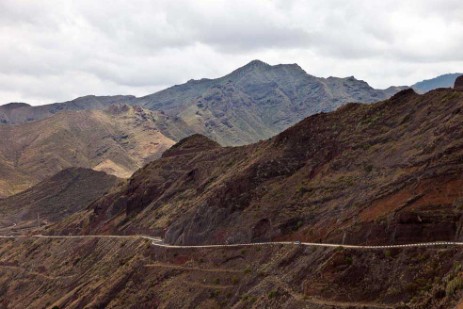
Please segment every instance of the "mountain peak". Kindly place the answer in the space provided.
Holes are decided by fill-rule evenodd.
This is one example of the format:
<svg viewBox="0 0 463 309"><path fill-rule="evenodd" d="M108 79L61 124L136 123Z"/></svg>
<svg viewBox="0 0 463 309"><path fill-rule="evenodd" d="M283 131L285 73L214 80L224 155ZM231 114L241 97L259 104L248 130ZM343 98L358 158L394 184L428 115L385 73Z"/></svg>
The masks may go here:
<svg viewBox="0 0 463 309"><path fill-rule="evenodd" d="M244 66L245 67L266 67L270 66L270 65L260 60L256 59L254 60L253 60Z"/></svg>
<svg viewBox="0 0 463 309"><path fill-rule="evenodd" d="M254 71L256 70L263 69L271 68L272 66L262 61L258 60L252 60L252 61L245 65L235 70L227 76L241 74Z"/></svg>
<svg viewBox="0 0 463 309"><path fill-rule="evenodd" d="M2 106L0 107L11 110L24 107L30 107L32 106L26 103L18 102L11 102L13 103L9 103Z"/></svg>
<svg viewBox="0 0 463 309"><path fill-rule="evenodd" d="M181 140L163 153L162 157L168 157L191 152L202 151L221 147L221 145L205 136L200 134L194 134Z"/></svg>

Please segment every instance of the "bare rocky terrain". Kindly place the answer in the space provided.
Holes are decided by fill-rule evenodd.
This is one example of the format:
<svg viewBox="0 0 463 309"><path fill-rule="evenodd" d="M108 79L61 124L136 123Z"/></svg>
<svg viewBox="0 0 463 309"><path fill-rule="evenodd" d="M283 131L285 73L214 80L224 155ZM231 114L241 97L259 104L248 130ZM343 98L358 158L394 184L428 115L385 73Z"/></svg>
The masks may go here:
<svg viewBox="0 0 463 309"><path fill-rule="evenodd" d="M344 308L451 308L457 305L461 296L461 267L463 259L461 248L434 248L379 250L368 251L345 249L305 248L297 246L269 246L242 248L204 249L166 249L153 246L147 241L124 239L37 239L0 239L0 308L53 308L155 308L308 308L321 309Z"/></svg>
<svg viewBox="0 0 463 309"><path fill-rule="evenodd" d="M152 162L136 172L128 182L117 191L98 200L81 219L72 222L90 232L128 232L140 230L148 234L161 233L167 242L175 244L228 243L283 239L359 244L379 244L461 239L462 191L462 123L463 92L443 89L418 96L413 90L404 90L388 100L372 105L350 104L330 113L324 113L309 117L273 138L259 143L240 147L223 147L202 135L194 135L182 141L164 153L161 159Z"/></svg>
<svg viewBox="0 0 463 309"><path fill-rule="evenodd" d="M51 177L46 179L29 189L25 191L5 199L0 199L0 226L14 226L16 231L28 226L34 227L48 224L59 221L74 213L84 209L95 199L109 192L113 187L117 187L118 184L122 184L123 180L103 172L98 172L90 169L78 168L70 168L62 171Z"/></svg>
<svg viewBox="0 0 463 309"><path fill-rule="evenodd" d="M308 116L320 112L330 111L348 102L372 103L388 98L404 87L391 87L385 90L374 89L365 82L352 77L342 78L333 77L321 78L310 75L296 64L269 65L261 61L255 60L227 75L216 79L191 80L185 84L177 85L150 95L138 98L131 96L111 96L107 97L87 96L67 102L34 107L21 103L14 103L0 106L0 124L19 124L40 120L64 111L89 110L101 110L113 105L134 105L157 112L161 111L178 121L183 121L194 132L202 134L224 145L240 145L247 144L271 137Z"/></svg>
<svg viewBox="0 0 463 309"><path fill-rule="evenodd" d="M127 181L110 183L92 202L69 207L62 219L28 232L32 235L129 235L124 238L39 238L34 237L0 238L0 304L5 308L36 308L239 308L451 308L463 305L462 248L456 245L415 248L378 249L344 249L341 244L378 245L439 241L462 242L463 186L463 92L452 89L433 90L421 96L408 88L381 102L369 104L350 103L332 112L310 116L270 139L239 147L224 147L208 137L198 134L182 139L163 153L161 157L138 170ZM229 244L289 240L294 244L219 248L163 248L135 235L161 236L167 244ZM298 245L297 241L336 243L339 247L323 248ZM2 235L18 234L14 227L3 226ZM63 202L50 200L50 207L57 207ZM57 182L49 181L49 187L59 187ZM20 200L17 195L4 201Z"/></svg>
<svg viewBox="0 0 463 309"><path fill-rule="evenodd" d="M152 112L141 108L124 105L110 107L104 110L67 111L42 120L19 125L0 125L0 198L24 191L40 181L49 177L66 168L75 167L91 168L98 171L103 171L124 178L130 177L133 172L148 162L158 157L177 140L191 132L181 121L171 121L169 117L159 112Z"/></svg>

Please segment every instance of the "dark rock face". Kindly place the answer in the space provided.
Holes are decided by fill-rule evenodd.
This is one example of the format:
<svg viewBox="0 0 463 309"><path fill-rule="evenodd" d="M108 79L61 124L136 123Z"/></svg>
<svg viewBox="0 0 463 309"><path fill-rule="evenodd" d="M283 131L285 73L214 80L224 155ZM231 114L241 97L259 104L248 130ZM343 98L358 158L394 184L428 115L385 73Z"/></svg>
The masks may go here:
<svg viewBox="0 0 463 309"><path fill-rule="evenodd" d="M463 75L462 75L458 77L455 81L454 89L456 90L463 91Z"/></svg>

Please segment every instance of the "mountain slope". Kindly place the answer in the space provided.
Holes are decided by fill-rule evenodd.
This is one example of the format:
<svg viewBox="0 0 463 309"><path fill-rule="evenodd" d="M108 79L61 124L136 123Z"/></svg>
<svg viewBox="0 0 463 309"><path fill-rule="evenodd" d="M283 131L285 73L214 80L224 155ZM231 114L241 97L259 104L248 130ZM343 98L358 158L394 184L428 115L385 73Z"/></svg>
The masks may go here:
<svg viewBox="0 0 463 309"><path fill-rule="evenodd" d="M357 80L353 77L343 78L332 77L325 79L309 75L296 64L280 65L272 66L260 61L255 60L227 75L217 79L192 80L185 84L172 87L160 92L137 99L137 104L153 110L162 110L171 115L176 115L185 121L195 132L203 134L215 140L224 145L236 145L247 144L271 137L297 122L310 115L323 111L330 111L348 102L370 103L386 99L401 88L391 88L387 90L377 90L370 87L366 82Z"/></svg>
<svg viewBox="0 0 463 309"><path fill-rule="evenodd" d="M90 169L78 168L66 169L51 177L44 180L33 187L23 192L5 199L0 200L0 221L2 226L11 226L13 223L19 227L32 222L32 226L45 222L51 223L62 219L71 214L79 211L83 209L91 202L98 197L102 196L112 187L121 182L117 177L101 172L97 172Z"/></svg>
<svg viewBox="0 0 463 309"><path fill-rule="evenodd" d="M0 126L0 168L2 172L0 176L0 196L7 196L24 190L36 183L68 167L84 167L107 172L123 178L128 177L137 169L149 161L159 156L166 149L175 143L173 139L178 139L191 133L181 121L173 121L165 115L144 110L140 107L118 106L113 106L109 109L104 111L71 111L59 113L49 118L21 125L12 125Z"/></svg>
<svg viewBox="0 0 463 309"><path fill-rule="evenodd" d="M25 103L12 103L0 106L0 124L20 124L39 120L50 117L59 112L66 111L88 110L95 109L102 110L114 104L125 104L134 100L135 96L96 96L91 95L87 96L81 97L74 100L62 103L57 103L40 106L31 106Z"/></svg>
<svg viewBox="0 0 463 309"><path fill-rule="evenodd" d="M438 76L434 78L429 79L418 82L411 86L415 91L419 93L423 93L439 88L449 88L453 87L455 81L458 76L463 75L463 73L448 73L450 74L446 74Z"/></svg>
<svg viewBox="0 0 463 309"><path fill-rule="evenodd" d="M110 105L128 104L141 106L152 111L161 111L175 119L180 119L194 132L205 135L224 145L243 145L266 139L271 137L308 116L320 112L331 111L348 102L372 103L386 99L404 87L391 87L385 90L374 89L365 82L352 77L342 78L331 77L327 78L319 78L308 74L296 64L269 65L261 61L255 60L225 76L215 79L192 80L184 84L175 86L150 95L139 98L128 96L103 97L87 96L66 103L34 107L21 103L16 103L0 106L0 123L9 124L18 124L45 118L54 115L57 111L72 110L103 109Z"/></svg>
<svg viewBox="0 0 463 309"><path fill-rule="evenodd" d="M297 239L311 241L381 244L439 240L461 240L463 181L462 175L463 139L463 92L446 89L433 91L421 96L410 90L403 91L386 101L371 105L349 104L334 112L314 115L267 141L240 147L219 147L205 137L196 136L182 141L157 160L137 171L125 186L97 201L91 210L55 228L66 228L83 225L86 232L105 231L140 231L147 233L164 235L166 242L180 244L243 242L277 239Z"/></svg>
<svg viewBox="0 0 463 309"><path fill-rule="evenodd" d="M439 240L462 240L463 152L463 92L444 89L419 95L410 90L400 92L387 101L371 105L349 104L334 112L317 114L302 121L270 140L242 147L222 147L208 138L197 134L182 140L165 152L162 157L137 171L132 178L82 210L38 233L68 234L83 233L141 234L162 235L166 242L179 244L226 243L291 239L342 244L395 244ZM139 238L73 238L34 238L0 239L0 302L8 307L117 308L224 308L450 308L462 306L461 266L463 255L459 246L445 246L387 249L352 249L344 247L326 248L293 244L218 248L171 248L159 247Z"/></svg>

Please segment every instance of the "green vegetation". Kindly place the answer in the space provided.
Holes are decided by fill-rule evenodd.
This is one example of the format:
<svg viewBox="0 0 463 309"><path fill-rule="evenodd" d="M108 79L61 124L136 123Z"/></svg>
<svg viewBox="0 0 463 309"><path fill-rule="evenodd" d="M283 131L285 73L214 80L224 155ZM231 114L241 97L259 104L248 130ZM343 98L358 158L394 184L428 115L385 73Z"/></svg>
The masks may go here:
<svg viewBox="0 0 463 309"><path fill-rule="evenodd" d="M459 276L451 280L447 283L446 290L446 294L448 295L452 295L456 292L455 291L459 290L463 288L463 278Z"/></svg>
<svg viewBox="0 0 463 309"><path fill-rule="evenodd" d="M372 172L373 168L373 166L372 165L369 165L365 166L365 172L370 173Z"/></svg>
<svg viewBox="0 0 463 309"><path fill-rule="evenodd" d="M391 250L387 249L385 251L384 249L384 254L386 258L390 258L392 255Z"/></svg>
<svg viewBox="0 0 463 309"><path fill-rule="evenodd" d="M270 299L274 298L278 296L278 291L274 290L270 291L268 294L268 298Z"/></svg>
<svg viewBox="0 0 463 309"><path fill-rule="evenodd" d="M348 255L350 256L346 256L345 259L346 264L351 265L353 264L353 260L352 256Z"/></svg>

